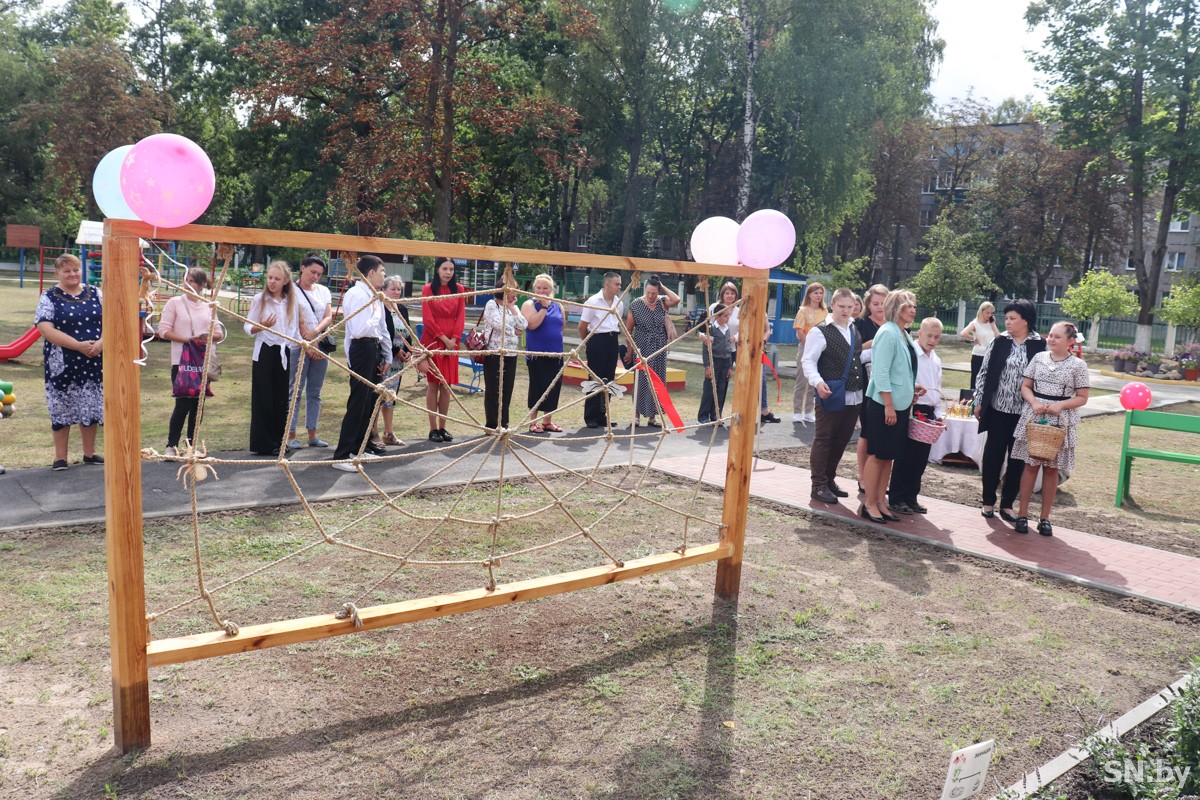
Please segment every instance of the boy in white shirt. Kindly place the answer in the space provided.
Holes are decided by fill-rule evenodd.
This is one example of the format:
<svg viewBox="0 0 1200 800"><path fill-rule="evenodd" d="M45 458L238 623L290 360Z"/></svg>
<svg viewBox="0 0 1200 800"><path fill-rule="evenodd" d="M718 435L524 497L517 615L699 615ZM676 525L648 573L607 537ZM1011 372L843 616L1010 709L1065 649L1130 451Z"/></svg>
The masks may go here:
<svg viewBox="0 0 1200 800"><path fill-rule="evenodd" d="M934 351L942 338L943 326L937 318L931 317L922 320L916 340L913 345L917 355L917 366L916 384L926 390L920 397L921 402L912 406L913 417L919 412L930 420L943 418L945 410L941 389L942 383L942 367L940 358ZM931 445L909 438L906 448L895 462L889 486L889 508L894 512L902 514L926 513L927 509L918 502L923 474L927 466Z"/></svg>

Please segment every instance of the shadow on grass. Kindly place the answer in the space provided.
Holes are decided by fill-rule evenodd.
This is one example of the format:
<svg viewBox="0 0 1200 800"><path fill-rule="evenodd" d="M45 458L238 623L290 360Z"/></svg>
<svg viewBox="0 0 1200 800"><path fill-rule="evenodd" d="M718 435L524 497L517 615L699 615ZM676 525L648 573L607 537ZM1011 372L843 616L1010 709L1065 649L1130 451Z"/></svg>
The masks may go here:
<svg viewBox="0 0 1200 800"><path fill-rule="evenodd" d="M346 759L341 764L363 761L389 776L386 791L402 796L422 796L430 772L463 770L463 750L473 750L480 742L460 747L428 749L419 772L406 774L396 765L409 763L410 757L399 758L396 751L407 727L418 722L426 729L426 743L459 739L462 728L470 729L480 712L501 712L506 706L555 700L562 692L584 686L592 676L619 672L666 653L707 647L706 676L698 730L678 748L661 744L629 751L623 760L614 763L610 776L616 797L733 798L728 784L734 732L725 722L733 719L735 666L737 639L737 604L714 599L712 622L705 626L684 628L673 634L647 640L619 652L498 691L485 691L435 703L423 704L196 753L160 750L161 757L151 762L139 760L145 753L123 757L114 748L55 795L59 798L98 797L110 789L118 796L154 796L183 779L205 778L283 758L327 759L333 750ZM478 795L512 788L511 778L476 773ZM506 758L507 767L524 775L546 761L535 749L532 755ZM272 781L273 796L286 795L289 789ZM300 793L316 787L302 782L290 788ZM394 746L380 742L395 736ZM565 769L583 768L566 762ZM530 717L525 724L538 724Z"/></svg>

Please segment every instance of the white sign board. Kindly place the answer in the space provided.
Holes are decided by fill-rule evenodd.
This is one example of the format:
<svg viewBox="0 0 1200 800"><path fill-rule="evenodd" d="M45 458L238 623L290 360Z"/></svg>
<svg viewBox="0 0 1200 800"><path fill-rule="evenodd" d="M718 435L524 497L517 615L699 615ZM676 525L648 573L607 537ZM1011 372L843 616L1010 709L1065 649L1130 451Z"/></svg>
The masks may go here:
<svg viewBox="0 0 1200 800"><path fill-rule="evenodd" d="M940 800L966 800L982 793L987 773L994 750L994 739L955 751L952 755L945 784Z"/></svg>

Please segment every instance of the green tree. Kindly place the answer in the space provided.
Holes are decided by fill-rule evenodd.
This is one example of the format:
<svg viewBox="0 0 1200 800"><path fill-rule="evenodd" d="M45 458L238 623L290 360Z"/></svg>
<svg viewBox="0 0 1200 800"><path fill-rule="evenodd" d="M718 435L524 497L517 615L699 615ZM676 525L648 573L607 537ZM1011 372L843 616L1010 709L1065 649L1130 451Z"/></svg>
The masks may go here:
<svg viewBox="0 0 1200 800"><path fill-rule="evenodd" d="M1182 193L1196 184L1200 138L1195 119L1200 63L1196 5L1193 0L1041 0L1030 4L1026 18L1030 25L1045 24L1049 31L1044 52L1034 59L1055 85L1051 99L1073 142L1092 145L1098 152L1110 148L1129 165L1128 184L1132 225L1129 258L1134 267L1140 301L1136 345L1149 351L1151 329L1165 255L1167 232ZM1155 223L1146 204L1161 191L1161 213ZM1147 237L1149 224L1156 227Z"/></svg>
<svg viewBox="0 0 1200 800"><path fill-rule="evenodd" d="M1193 279L1188 281L1179 281L1174 284L1169 295L1163 300L1161 312L1163 317L1178 325L1194 328L1200 328L1200 280Z"/></svg>
<svg viewBox="0 0 1200 800"><path fill-rule="evenodd" d="M957 233L948 221L940 221L927 232L920 251L929 257L929 261L916 276L909 280L905 286L916 294L920 304L943 309L962 300L971 300L995 292L997 287L988 276L971 240L972 236Z"/></svg>
<svg viewBox="0 0 1200 800"><path fill-rule="evenodd" d="M1138 308L1137 298L1133 291L1133 279L1128 276L1119 276L1103 270L1086 272L1079 282L1069 287L1062 299L1061 306L1064 313L1078 320L1087 320L1091 322L1091 348L1097 347L1100 322L1102 317L1128 316L1136 313Z"/></svg>

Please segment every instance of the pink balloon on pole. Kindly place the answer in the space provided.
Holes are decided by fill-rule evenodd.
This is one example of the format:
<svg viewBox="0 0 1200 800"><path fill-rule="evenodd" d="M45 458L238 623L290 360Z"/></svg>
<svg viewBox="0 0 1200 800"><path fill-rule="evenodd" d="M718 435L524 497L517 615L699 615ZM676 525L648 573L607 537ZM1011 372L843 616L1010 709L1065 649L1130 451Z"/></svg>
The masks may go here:
<svg viewBox="0 0 1200 800"><path fill-rule="evenodd" d="M1151 390L1144 384L1140 382L1131 382L1123 387L1120 393L1120 401L1125 410L1146 410L1150 406L1152 398Z"/></svg>
<svg viewBox="0 0 1200 800"><path fill-rule="evenodd" d="M737 250L740 263L758 269L770 269L783 263L792 253L795 247L796 235L794 226L787 216L776 210L763 209L748 216L740 225L737 237Z"/></svg>
<svg viewBox="0 0 1200 800"><path fill-rule="evenodd" d="M211 161L201 147L187 138L174 134L156 134L145 138L135 144L122 163L120 175L122 193L130 208L144 221L158 227L173 228L188 224L200 217L209 206L215 190L215 175Z"/></svg>
<svg viewBox="0 0 1200 800"><path fill-rule="evenodd" d="M735 266L739 263L737 241L739 226L735 220L720 215L706 219L698 224L691 235L690 244L692 257L696 262Z"/></svg>

